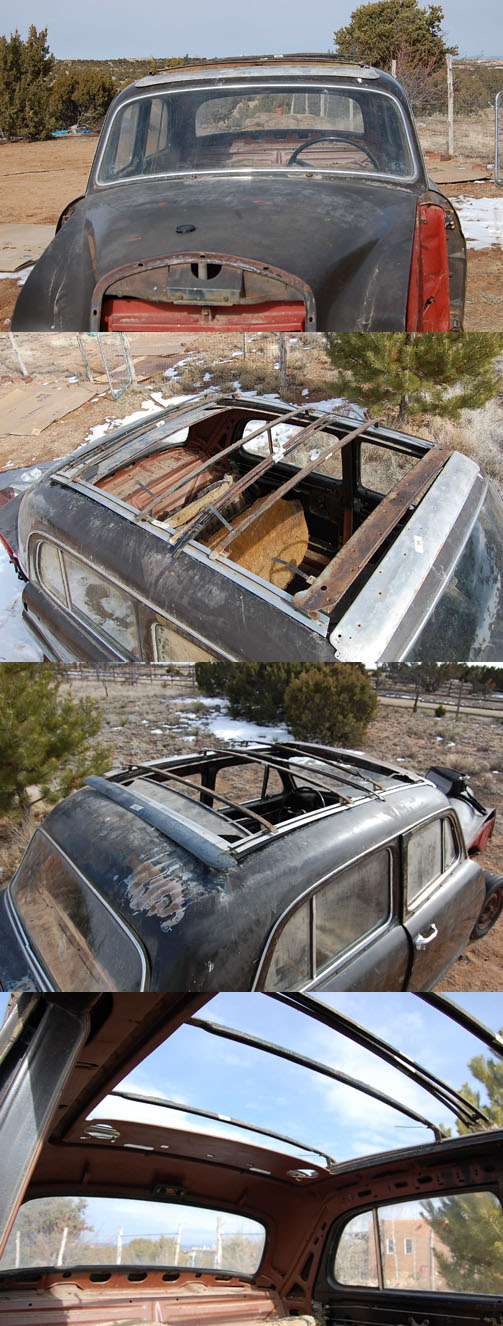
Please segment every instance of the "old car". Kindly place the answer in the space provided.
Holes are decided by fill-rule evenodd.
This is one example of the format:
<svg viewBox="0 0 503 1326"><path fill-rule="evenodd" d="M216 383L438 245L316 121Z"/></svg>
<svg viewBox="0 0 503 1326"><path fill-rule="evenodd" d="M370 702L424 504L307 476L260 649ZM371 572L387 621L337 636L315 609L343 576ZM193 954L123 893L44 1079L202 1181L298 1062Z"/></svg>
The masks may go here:
<svg viewBox="0 0 503 1326"><path fill-rule="evenodd" d="M242 989L428 989L434 985L471 939L486 934L503 908L503 877L483 870L473 857L485 847L494 825L494 811L481 807L460 772L434 766L425 777L356 752L303 743L288 743L213 751L146 762L100 777L91 775L83 788L61 802L36 832L0 904L3 988L13 989L25 983L50 989Z"/></svg>
<svg viewBox="0 0 503 1326"><path fill-rule="evenodd" d="M208 393L127 426L47 467L39 483L1 508L0 528L24 583L24 618L49 659L176 661L216 658L236 660L363 661L369 668L387 660L498 661L503 657L503 509L498 494L475 459L419 438L341 415L336 401L333 409L279 404L264 399Z"/></svg>
<svg viewBox="0 0 503 1326"><path fill-rule="evenodd" d="M140 79L119 94L106 115L85 195L65 207L55 236L21 290L11 326L17 331L177 330L442 331L462 328L466 261L465 246L455 209L428 177L408 101L396 79L374 68L341 63L334 55L326 54L190 61Z"/></svg>
<svg viewBox="0 0 503 1326"><path fill-rule="evenodd" d="M462 1325L499 1320L501 1297L503 1134L474 1093L457 1089L447 1046L460 1037L466 1056L489 1049L498 1073L502 1050L501 1037L460 1005L428 995L434 1002L401 1009L405 996L394 997L391 1035L376 1027L382 997L348 1012L332 1002L279 994L257 1009L257 996L212 1000L192 995L45 995L15 1000L0 1034L0 1138L2 1173L0 1200L0 1323L60 1326L160 1323L241 1326L335 1323L440 1321ZM413 1024L422 1046L411 1054L405 1038ZM197 1078L186 1067L191 1058L203 1069ZM252 1098L239 1090L242 1077ZM458 1124L461 1135L445 1135Z"/></svg>

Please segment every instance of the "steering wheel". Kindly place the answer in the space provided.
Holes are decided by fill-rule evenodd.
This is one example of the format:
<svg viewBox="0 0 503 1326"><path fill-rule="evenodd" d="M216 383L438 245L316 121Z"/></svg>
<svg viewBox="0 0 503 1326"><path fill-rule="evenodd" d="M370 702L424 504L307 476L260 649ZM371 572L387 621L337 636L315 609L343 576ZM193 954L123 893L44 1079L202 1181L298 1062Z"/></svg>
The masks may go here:
<svg viewBox="0 0 503 1326"><path fill-rule="evenodd" d="M307 142L302 143L294 150L286 164L287 167L296 163L298 158L304 150L319 142L334 141L347 143L364 152L376 169L380 169L378 163L375 157L366 146L357 142L350 137L333 133L335 134L318 135Z"/></svg>
<svg viewBox="0 0 503 1326"><path fill-rule="evenodd" d="M303 809L308 812L314 810L318 807L325 807L326 803L323 793L320 789L314 787L310 788L300 788L292 789L287 795L284 802L284 806L289 810L302 812Z"/></svg>

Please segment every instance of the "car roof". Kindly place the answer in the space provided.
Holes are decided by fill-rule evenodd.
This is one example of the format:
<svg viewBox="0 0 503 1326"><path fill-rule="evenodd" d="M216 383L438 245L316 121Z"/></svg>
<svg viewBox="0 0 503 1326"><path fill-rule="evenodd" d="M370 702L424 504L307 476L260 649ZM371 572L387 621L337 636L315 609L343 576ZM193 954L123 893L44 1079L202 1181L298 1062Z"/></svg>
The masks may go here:
<svg viewBox="0 0 503 1326"><path fill-rule="evenodd" d="M146 88L164 83L197 82L210 82L222 71L224 78L230 80L236 75L252 79L263 79L264 73L272 71L286 77L302 78L329 72L331 77L369 81L385 81L394 84L395 80L375 67L355 61L347 62L332 52L319 53L293 53L287 54L214 58L202 58L192 57L178 64L169 65L134 81L134 88Z"/></svg>
<svg viewBox="0 0 503 1326"><path fill-rule="evenodd" d="M141 763L103 777L91 776L85 782L101 796L128 810L189 851L202 862L216 869L228 869L232 861L264 846L279 834L291 834L311 821L347 814L364 803L370 808L382 806L383 801L392 799L396 809L402 800L406 820L425 812L424 794L415 798L412 789L427 789L427 807L444 808L449 802L425 777L396 765L373 759L360 752L301 743L284 743L236 747ZM256 767L270 773L274 770L301 781L306 787L331 792L337 799L337 804L313 809L278 823L268 819L266 807L257 812L242 798L211 792L212 807L194 798L195 778L203 769L214 772L231 767ZM247 823L226 816L226 811L234 815L247 806Z"/></svg>

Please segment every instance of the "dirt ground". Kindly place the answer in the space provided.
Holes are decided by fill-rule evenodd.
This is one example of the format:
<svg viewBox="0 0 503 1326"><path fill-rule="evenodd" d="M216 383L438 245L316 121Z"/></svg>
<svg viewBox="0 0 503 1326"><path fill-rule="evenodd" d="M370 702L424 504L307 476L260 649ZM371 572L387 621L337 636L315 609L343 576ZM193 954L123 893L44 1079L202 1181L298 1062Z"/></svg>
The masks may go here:
<svg viewBox="0 0 503 1326"><path fill-rule="evenodd" d="M436 762L456 767L469 774L474 794L486 805L496 807L496 827L483 861L490 869L503 871L503 777L501 720L468 717L436 719L432 716L380 703L376 719L370 724L363 745L370 754L399 762L423 772ZM74 699L87 694L98 703L104 715L100 739L110 745L110 767L122 767L130 763L205 748L215 748L225 744L209 734L204 721L209 709L201 703L197 689L184 683L142 680L133 685L108 675L105 682L75 678L68 689ZM501 988L503 959L503 917L486 939L470 947L438 985L438 989L447 992L466 990L494 991ZM4 883L27 842L19 830L12 845L4 820L3 842L0 824L0 878Z"/></svg>
<svg viewBox="0 0 503 1326"><path fill-rule="evenodd" d="M28 221L43 223L55 223L66 204L84 192L96 144L96 136L88 135L64 138L37 143L0 143L0 223ZM468 250L468 279L465 330L503 330L503 250L495 246L482 250ZM7 330L19 289L18 279L0 279L0 327ZM444 192L453 199L461 193L476 197L501 197L501 189L485 180L482 185L470 183L440 185ZM489 160L492 149L489 137L486 143L475 137L466 143L460 130L459 143L474 152L474 160ZM428 137L428 129L422 130L426 146L441 147L445 133L444 124L437 135ZM435 178L435 162L431 172Z"/></svg>

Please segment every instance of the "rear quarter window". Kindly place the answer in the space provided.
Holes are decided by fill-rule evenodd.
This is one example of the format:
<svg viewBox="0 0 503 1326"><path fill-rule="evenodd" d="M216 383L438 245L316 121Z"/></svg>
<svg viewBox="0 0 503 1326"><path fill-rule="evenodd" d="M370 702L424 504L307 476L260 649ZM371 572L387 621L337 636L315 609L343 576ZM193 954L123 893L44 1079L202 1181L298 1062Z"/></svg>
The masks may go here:
<svg viewBox="0 0 503 1326"><path fill-rule="evenodd" d="M503 1271L500 1252L503 1235L503 1212L499 1198L489 1191L471 1191L387 1205L356 1215L345 1227L338 1241L332 1265L332 1273L338 1283L378 1288L377 1255L381 1260L384 1289L487 1294L503 1294Z"/></svg>

